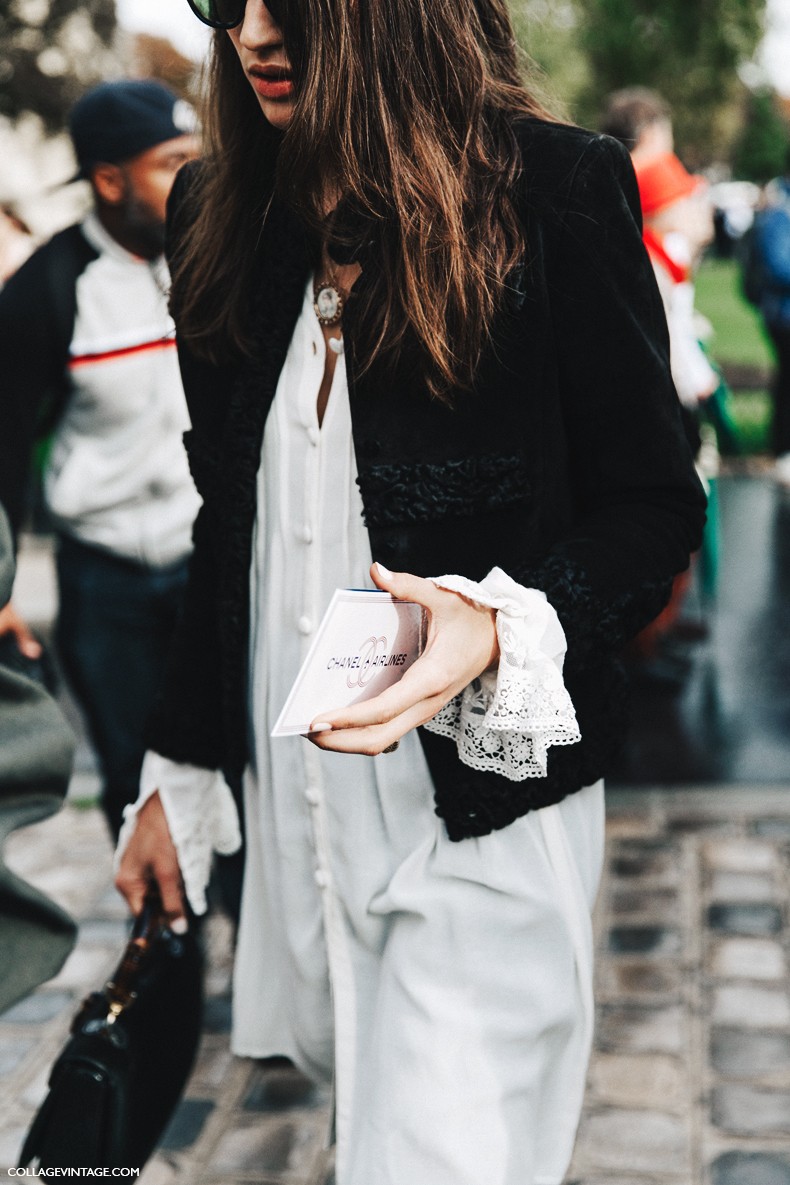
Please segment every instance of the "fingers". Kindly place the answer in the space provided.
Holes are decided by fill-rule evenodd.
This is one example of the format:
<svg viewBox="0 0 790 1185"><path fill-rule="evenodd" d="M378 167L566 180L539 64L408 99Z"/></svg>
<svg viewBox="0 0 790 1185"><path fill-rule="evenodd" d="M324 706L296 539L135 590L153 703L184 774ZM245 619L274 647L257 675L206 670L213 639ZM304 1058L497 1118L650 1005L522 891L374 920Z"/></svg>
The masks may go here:
<svg viewBox="0 0 790 1185"><path fill-rule="evenodd" d="M152 881L157 884L163 909L174 931L181 934L187 928L185 903L180 869L176 850L171 837L159 796L156 792L143 805L137 817L136 826L123 857L116 880L116 887L126 899L134 917L142 911L146 894Z"/></svg>
<svg viewBox="0 0 790 1185"><path fill-rule="evenodd" d="M338 729L316 735L315 739L308 737L316 746L328 752L361 754L368 756L375 756L383 752L407 733L430 719L438 709L431 709L422 702L385 724L367 727Z"/></svg>
<svg viewBox="0 0 790 1185"><path fill-rule="evenodd" d="M373 563L370 569L371 578L378 588L388 592L399 600L415 601L431 611L441 603L441 591L432 582L409 573L394 573L379 563Z"/></svg>
<svg viewBox="0 0 790 1185"><path fill-rule="evenodd" d="M153 872L159 888L163 910L167 917L173 930L178 933L186 931L186 912L180 870L176 864L175 868L170 868Z"/></svg>
<svg viewBox="0 0 790 1185"><path fill-rule="evenodd" d="M375 755L389 747L409 730L428 721L449 701L491 664L498 656L495 612L410 573L391 573L382 564L372 564L371 576L376 584L396 598L420 603L429 613L429 624L424 652L399 681L370 699L333 712L321 712L312 723L308 739L319 748L329 751Z"/></svg>
<svg viewBox="0 0 790 1185"><path fill-rule="evenodd" d="M144 876L133 870L127 870L123 863L115 881L115 886L126 900L132 914L136 917L142 912L144 901L150 885L150 875L146 872Z"/></svg>
<svg viewBox="0 0 790 1185"><path fill-rule="evenodd" d="M23 629L15 631L16 643L22 655L29 659L36 660L40 658L43 652L43 647L28 628L23 626Z"/></svg>
<svg viewBox="0 0 790 1185"><path fill-rule="evenodd" d="M157 884L163 911L167 917L172 929L177 933L185 933L187 926L185 905L180 872L178 866L146 864L141 866L135 862L133 855L130 860L124 859L115 882L117 888L127 901L131 912L136 917L141 913L152 882Z"/></svg>
<svg viewBox="0 0 790 1185"><path fill-rule="evenodd" d="M434 658L426 650L413 666L409 668L400 680L371 699L339 711L323 712L313 721L307 736L312 739L335 728L355 728L388 722L422 701L437 699L447 690L448 678ZM408 573L393 573L382 564L374 563L370 570L371 576L378 587L400 600L408 600L422 605L432 614L441 608L443 599L448 596L431 582ZM441 705L437 702L434 712Z"/></svg>
<svg viewBox="0 0 790 1185"><path fill-rule="evenodd" d="M400 680L369 700L329 713L323 711L311 727L311 736L325 735L330 730L319 725L330 725L332 729L352 729L388 723L414 707L426 706L426 720L441 706L448 687L447 677L430 657L423 656L408 669Z"/></svg>
<svg viewBox="0 0 790 1185"><path fill-rule="evenodd" d="M24 657L34 660L41 658L43 650L42 646L25 622L16 611L13 605L9 604L0 611L0 636L9 635L14 638L17 648Z"/></svg>

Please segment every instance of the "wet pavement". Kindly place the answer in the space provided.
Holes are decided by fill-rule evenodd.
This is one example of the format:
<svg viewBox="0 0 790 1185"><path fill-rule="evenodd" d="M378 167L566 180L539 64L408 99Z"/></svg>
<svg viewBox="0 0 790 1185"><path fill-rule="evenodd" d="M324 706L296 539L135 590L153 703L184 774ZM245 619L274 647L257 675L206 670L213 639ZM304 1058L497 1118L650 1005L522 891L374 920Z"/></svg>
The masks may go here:
<svg viewBox="0 0 790 1185"><path fill-rule="evenodd" d="M790 1185L790 917L790 629L790 505L765 480L741 478L724 484L722 500L725 534L718 613L709 639L695 647L686 685L637 688L637 732L629 754L639 776L608 790L607 859L596 915L598 1020L584 1113L569 1185ZM325 1149L328 1098L289 1067L232 1058L228 1046L232 930L220 915L207 926L210 957L206 1027L194 1075L159 1151L140 1178L145 1185L330 1185L333 1171ZM81 922L79 942L61 975L0 1018L0 1169L13 1163L27 1125L45 1090L46 1077L80 999L112 970L125 939L124 907L110 885L110 847L101 816L91 802L97 783L84 758L68 804L60 815L12 836L6 848L10 864L61 901ZM46 555L41 551L28 568L30 594L46 586Z"/></svg>
<svg viewBox="0 0 790 1185"><path fill-rule="evenodd" d="M767 477L735 476L720 480L721 529L720 564L716 601L706 605L691 591L686 610L687 621L705 620L710 635L700 642L677 642L665 679L637 677L633 691L633 725L624 758L613 781L623 785L657 784L773 782L790 784L790 493L779 491ZM671 676L686 667L688 673L676 681Z"/></svg>

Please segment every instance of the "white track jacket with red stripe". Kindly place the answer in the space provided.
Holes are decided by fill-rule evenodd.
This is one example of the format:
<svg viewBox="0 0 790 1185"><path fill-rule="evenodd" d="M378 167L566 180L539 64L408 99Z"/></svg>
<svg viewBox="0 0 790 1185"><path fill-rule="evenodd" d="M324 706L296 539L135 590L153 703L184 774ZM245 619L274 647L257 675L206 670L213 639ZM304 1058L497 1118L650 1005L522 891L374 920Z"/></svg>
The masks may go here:
<svg viewBox="0 0 790 1185"><path fill-rule="evenodd" d="M68 360L70 394L57 424L45 472L44 488L47 505L61 531L88 544L155 568L185 559L191 548L191 528L199 503L187 465L181 437L189 423L175 349L174 327L166 306L169 278L163 258L151 262L130 254L107 233L93 212L82 223L81 232L96 254L77 278L75 318Z"/></svg>

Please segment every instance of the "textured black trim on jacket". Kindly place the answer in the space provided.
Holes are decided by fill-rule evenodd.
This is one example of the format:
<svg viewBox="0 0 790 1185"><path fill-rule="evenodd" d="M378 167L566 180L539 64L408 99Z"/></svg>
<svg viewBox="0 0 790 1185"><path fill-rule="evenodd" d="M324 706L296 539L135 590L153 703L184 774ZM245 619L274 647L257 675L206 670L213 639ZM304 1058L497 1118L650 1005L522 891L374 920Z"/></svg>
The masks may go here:
<svg viewBox="0 0 790 1185"><path fill-rule="evenodd" d="M476 580L497 564L523 584L546 590L569 640L564 677L579 717L582 742L550 751L548 777L517 783L461 765L453 742L419 730L435 786L436 807L452 839L485 834L605 776L622 731L622 686L616 660L617 650L663 608L673 579L700 543L705 501L685 441L668 365L668 342L662 305L642 243L638 193L628 154L614 141L571 127L527 120L517 127L524 165L520 199L529 253L481 362L473 393L459 393L452 409L425 396L410 348L362 373L355 351L358 320L364 316L366 283L375 267L375 244L364 244L363 269L347 307L344 329L355 452L372 555L390 568L428 576L454 571ZM288 211L274 201L258 245L260 286L249 311L260 332L256 357L242 365L208 366L181 343L180 359L193 425L186 442L194 477L205 503L196 522L192 580L162 699L149 731L152 747L173 759L217 768L237 778L247 760L249 576L258 466L264 425L299 310L310 264L309 244ZM188 204L188 175L173 198L175 242Z"/></svg>

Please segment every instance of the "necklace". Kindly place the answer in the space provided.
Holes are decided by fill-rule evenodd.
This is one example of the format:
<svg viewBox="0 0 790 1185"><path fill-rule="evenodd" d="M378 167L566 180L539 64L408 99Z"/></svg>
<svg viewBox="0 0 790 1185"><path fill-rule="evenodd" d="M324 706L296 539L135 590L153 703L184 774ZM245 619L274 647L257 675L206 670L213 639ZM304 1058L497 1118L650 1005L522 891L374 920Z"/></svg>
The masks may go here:
<svg viewBox="0 0 790 1185"><path fill-rule="evenodd" d="M327 279L314 283L314 309L320 325L329 327L337 324L341 319L348 294L339 285L334 273L330 272Z"/></svg>

